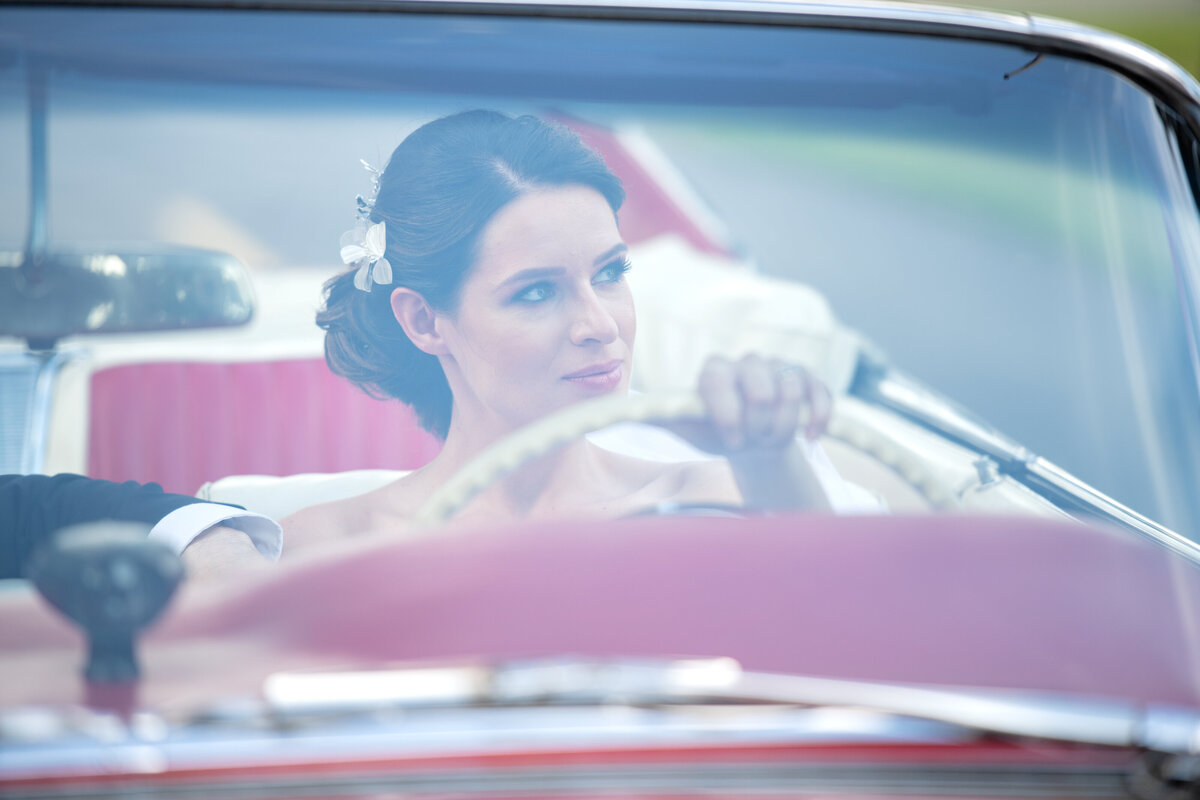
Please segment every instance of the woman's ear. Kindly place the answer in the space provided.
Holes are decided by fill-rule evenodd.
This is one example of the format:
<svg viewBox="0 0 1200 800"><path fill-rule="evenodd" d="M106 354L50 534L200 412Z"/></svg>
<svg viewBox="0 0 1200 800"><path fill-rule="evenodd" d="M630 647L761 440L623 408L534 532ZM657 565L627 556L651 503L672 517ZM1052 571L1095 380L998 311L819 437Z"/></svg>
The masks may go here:
<svg viewBox="0 0 1200 800"><path fill-rule="evenodd" d="M447 346L437 328L437 315L421 294L409 288L401 287L393 290L389 300L396 320L416 347L427 354L438 356L448 354Z"/></svg>

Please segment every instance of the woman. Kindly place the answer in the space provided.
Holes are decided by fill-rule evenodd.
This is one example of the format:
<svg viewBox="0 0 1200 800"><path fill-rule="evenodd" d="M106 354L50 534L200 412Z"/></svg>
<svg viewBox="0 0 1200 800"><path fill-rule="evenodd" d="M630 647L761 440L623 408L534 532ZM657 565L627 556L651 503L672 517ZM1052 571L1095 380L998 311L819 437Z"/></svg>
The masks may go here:
<svg viewBox="0 0 1200 800"><path fill-rule="evenodd" d="M402 529L429 495L485 448L525 424L574 402L627 390L637 321L625 274L631 265L616 222L625 191L601 159L566 128L531 117L511 118L491 111L472 111L440 119L421 127L399 145L378 181L373 202L359 200L363 223L343 248L343 257L355 267L326 283L327 299L316 320L326 331L326 357L331 369L379 396L394 397L412 406L421 424L445 441L440 454L424 467L370 494L307 509L284 521L290 549L312 539ZM494 522L531 516L621 516L666 502L734 504L763 508L828 508L827 498L796 438L802 417L810 420L803 432L812 439L822 431L829 414L828 391L802 369L750 356L736 363L714 358L704 368L697 387L708 412L704 421L675 428L700 448L727 458L669 465L621 456L583 439L539 459L490 487L461 511L457 520Z"/></svg>

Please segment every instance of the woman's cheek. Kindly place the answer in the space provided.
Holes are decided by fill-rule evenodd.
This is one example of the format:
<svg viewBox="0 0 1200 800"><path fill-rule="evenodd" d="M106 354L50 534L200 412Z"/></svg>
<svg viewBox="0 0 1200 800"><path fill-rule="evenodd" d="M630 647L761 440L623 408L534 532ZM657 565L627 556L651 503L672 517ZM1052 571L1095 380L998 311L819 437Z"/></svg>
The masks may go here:
<svg viewBox="0 0 1200 800"><path fill-rule="evenodd" d="M560 336L558 332L558 326L540 320L537 324L526 321L522 324L514 324L497 332L494 340L499 347L498 361L516 362L535 369L539 367L549 369L552 365L553 355L558 350Z"/></svg>
<svg viewBox="0 0 1200 800"><path fill-rule="evenodd" d="M637 327L636 312L632 293L626 284L624 290L625 295L622 313L622 317L618 317L618 326L621 331L622 338L632 352Z"/></svg>

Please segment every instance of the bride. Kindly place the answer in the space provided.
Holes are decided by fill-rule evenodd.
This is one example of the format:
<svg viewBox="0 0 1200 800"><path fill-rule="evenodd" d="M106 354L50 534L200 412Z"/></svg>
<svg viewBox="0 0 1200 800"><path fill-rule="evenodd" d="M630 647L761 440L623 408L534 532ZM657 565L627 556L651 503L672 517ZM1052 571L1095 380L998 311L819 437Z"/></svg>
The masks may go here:
<svg viewBox="0 0 1200 800"><path fill-rule="evenodd" d="M490 444L551 412L588 398L627 392L637 321L626 274L632 267L617 221L625 190L600 157L565 127L528 116L514 118L481 109L438 119L416 130L399 145L378 180L374 200L360 202L360 225L343 242L343 256L352 268L330 280L317 322L326 331L325 354L330 368L377 396L392 397L412 406L421 425L445 441L439 455L419 469L369 494L306 508L283 521L290 550L316 540L405 529L424 500ZM829 509L829 500L797 435L813 439L824 430L831 402L826 387L800 367L749 355L737 361L708 360L696 384L706 412L704 419L672 428L697 447L725 458L669 464L627 457L582 439L539 458L490 486L462 510L455 522L495 522L528 517L623 516L665 503L729 504L778 509Z"/></svg>

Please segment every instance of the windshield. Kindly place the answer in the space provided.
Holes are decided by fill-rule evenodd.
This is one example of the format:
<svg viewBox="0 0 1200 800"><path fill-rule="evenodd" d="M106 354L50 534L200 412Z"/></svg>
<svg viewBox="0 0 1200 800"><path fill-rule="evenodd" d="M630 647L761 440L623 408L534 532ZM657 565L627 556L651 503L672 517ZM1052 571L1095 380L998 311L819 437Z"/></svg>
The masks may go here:
<svg viewBox="0 0 1200 800"><path fill-rule="evenodd" d="M141 703L202 725L160 752L186 766L278 757L225 741L237 725L265 742L309 725L314 751L378 725L381 753L397 724L410 757L433 758L439 724L460 744L503 755L505 731L523 730L516 749L553 747L566 724L588 748L736 738L762 749L779 739L978 743L981 729L1091 743L1079 770L1116 762L1143 704L1196 707L1200 424L1195 311L1200 251L1195 125L1128 75L1036 40L929 26L917 34L815 18L628 19L405 8L383 13L170 9L2 8L0 17L0 473L77 473L240 506L283 522L282 556L262 572L194 573L160 628L146 638ZM0 629L0 664L0 740L10 735L6 705L77 702L79 656L22 611ZM1067 703L1044 720L1013 689L1114 699L1099 733ZM137 589L125 567L61 582L68 590ZM674 657L718 682L703 686L653 683ZM649 685L631 693L599 661L633 657ZM37 719L15 716L11 736L40 759ZM448 678L471 678L449 701L421 691ZM933 696L936 724L877 720L920 711ZM579 708L526 723L527 707L559 703ZM470 661L460 672L407 672L404 666ZM901 698L859 681L909 685ZM20 609L0 591L0 617ZM236 694L257 705L213 705Z"/></svg>
<svg viewBox="0 0 1200 800"><path fill-rule="evenodd" d="M829 306L839 328L855 332L891 366L969 411L997 431L1136 511L1189 535L1196 531L1196 390L1181 290L1191 279L1198 221L1180 170L1177 145L1154 100L1127 80L1103 68L1012 47L914 36L706 25L427 16L408 18L168 12L180 35L146 44L128 22L153 14L7 12L25 47L0 73L0 117L7 176L0 193L0 243L15 254L25 246L30 215L28 86L33 75L45 75L48 239L54 247L103 249L131 243L201 247L229 253L248 266L258 285L258 321L238 340L320 342L312 318L322 282L339 270L338 236L354 222L353 198L371 189L360 158L382 169L394 147L419 124L458 110L484 108L556 118L589 136L629 186L630 202L619 214L621 232L637 253L673 235L687 248L724 259L726 267L803 284ZM639 350L634 388L671 384L650 373L680 356L649 340ZM303 469L418 466L407 462L303 465ZM668 290L682 298L702 288L681 273ZM115 476L164 481L174 491L195 491L163 474ZM296 302L279 305L285 275Z"/></svg>

